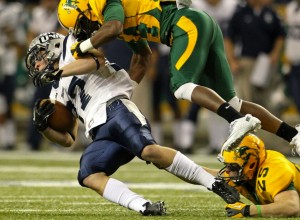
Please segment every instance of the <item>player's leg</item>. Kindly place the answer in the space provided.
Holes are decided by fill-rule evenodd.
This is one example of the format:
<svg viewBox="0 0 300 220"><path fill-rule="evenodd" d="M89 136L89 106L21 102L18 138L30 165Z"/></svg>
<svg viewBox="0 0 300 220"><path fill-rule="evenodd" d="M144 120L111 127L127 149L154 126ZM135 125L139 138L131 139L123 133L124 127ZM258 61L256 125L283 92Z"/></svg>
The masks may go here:
<svg viewBox="0 0 300 220"><path fill-rule="evenodd" d="M220 65L220 60L216 59L208 60L216 57L212 56L212 53L211 47L219 33L222 38L222 35L214 21L205 13L187 9L180 9L174 17L174 24L172 30L173 38L170 56L171 82L171 87L175 93L174 93L177 98L185 99L191 101L216 113L225 119L230 122L243 117L243 116L226 102L223 94L223 97L212 89L208 88L205 82L206 78L210 79L210 81L219 80L212 74L206 74L204 72L208 62L212 63L214 65ZM237 144L247 133L256 129L259 125L260 121L254 117L250 117L251 121L247 121L244 117L242 125L237 127L239 128L232 132L228 143L230 146ZM235 93L233 87L226 87L228 90L226 96L234 96ZM222 78L226 77L226 81L223 83L232 83L232 80L229 68L228 70L228 74ZM224 47L221 50L225 59Z"/></svg>
<svg viewBox="0 0 300 220"><path fill-rule="evenodd" d="M107 123L105 127L99 129L95 138L100 140L105 133L109 134L109 138L117 141L120 145L125 147L133 154L146 161L153 163L158 167L166 170L176 176L188 182L205 186L223 198L226 202L231 203L239 199L237 192L225 183L219 184L216 180L214 176L210 174L201 167L179 152L173 149L157 145L151 134L150 127L146 119L139 110L134 103L128 100L122 99L122 101L116 101L109 106Z"/></svg>
<svg viewBox="0 0 300 220"><path fill-rule="evenodd" d="M196 41L193 51L188 58L184 59L185 63L180 62L186 54L181 52L184 41L184 35L180 34L176 37L175 31L181 33L174 27L174 36L173 45L171 53L171 60L174 66L171 71L173 79L172 80L173 89L176 88L177 97L188 99L219 114L222 117L231 123L231 132L229 137L223 145L225 148L235 146L246 134L259 128L261 122L257 118L261 119L265 130L272 132L299 147L295 147L300 150L300 135L296 129L288 125L277 118L264 108L256 104L248 102L240 103L233 99L235 93L233 88L232 77L228 63L225 55L222 34L218 25L214 22L210 22L209 17L199 16L198 21L203 21L197 23L192 22L194 14L188 16L184 19L189 19L197 28L202 33L206 33L207 35L201 35ZM186 83L190 79L186 77L189 76L191 81L198 77L202 85L206 85L203 81L205 71L212 84L210 87L223 98L224 102L222 103L217 99L215 94L212 93L204 87L196 86ZM194 38L192 38L194 29L190 30L180 24L180 18L177 27L183 28L187 33L189 44L192 44ZM255 116L248 115L244 117L238 112L251 114ZM197 72L192 78L190 75L193 70ZM225 100L236 110L229 107ZM195 60L200 57L200 63ZM201 59L206 59L204 64ZM180 54L179 59L176 53ZM186 48L190 47L187 44ZM211 45L209 47L204 45Z"/></svg>
<svg viewBox="0 0 300 220"><path fill-rule="evenodd" d="M298 132L295 128L290 126L275 116L266 109L260 105L250 102L238 99L233 92L233 85L232 81L231 74L227 60L224 54L223 47L223 39L220 31L217 27L217 33L214 41L211 47L211 49L206 66L204 71L208 73L208 75L213 74L214 81L209 83L212 83L212 88L234 107L235 109L243 114L250 114L254 116L260 120L263 129L275 134L291 143L292 139ZM234 129L238 134L240 130L240 125L243 126L243 119L239 119L231 124L231 135L223 145L225 147L229 146L231 141L232 136L235 140L234 133ZM214 60L219 60L219 62L211 62ZM299 143L299 150L300 148L300 141Z"/></svg>
<svg viewBox="0 0 300 220"><path fill-rule="evenodd" d="M78 175L78 180L81 185L89 188L95 191L109 201L118 204L131 210L137 211L144 215L161 215L165 214L164 202L160 202L153 203L142 196L132 191L122 182L116 179L108 177L111 175L121 166L131 161L135 156L115 142L104 140L96 140L86 148L82 156L80 162L80 169Z"/></svg>

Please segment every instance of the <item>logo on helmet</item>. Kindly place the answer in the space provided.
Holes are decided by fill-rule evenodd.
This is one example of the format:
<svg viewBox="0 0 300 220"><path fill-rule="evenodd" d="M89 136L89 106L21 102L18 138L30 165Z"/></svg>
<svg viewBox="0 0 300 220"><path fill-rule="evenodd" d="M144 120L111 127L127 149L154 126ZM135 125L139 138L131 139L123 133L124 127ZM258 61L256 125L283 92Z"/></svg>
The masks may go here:
<svg viewBox="0 0 300 220"><path fill-rule="evenodd" d="M67 11L67 13L70 13L70 10L75 10L79 7L76 5L80 2L76 0L67 0L63 6L63 9Z"/></svg>

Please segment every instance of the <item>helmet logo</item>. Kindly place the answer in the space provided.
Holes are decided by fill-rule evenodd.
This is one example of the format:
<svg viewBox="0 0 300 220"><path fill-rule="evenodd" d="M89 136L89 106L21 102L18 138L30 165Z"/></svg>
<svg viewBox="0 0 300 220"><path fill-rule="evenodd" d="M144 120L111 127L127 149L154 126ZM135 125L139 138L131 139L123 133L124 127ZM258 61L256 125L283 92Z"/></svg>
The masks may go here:
<svg viewBox="0 0 300 220"><path fill-rule="evenodd" d="M71 10L77 9L77 4L80 2L77 0L66 0L65 4L63 5L63 9L67 11L67 13L70 13L70 9Z"/></svg>
<svg viewBox="0 0 300 220"><path fill-rule="evenodd" d="M49 41L50 40L57 39L61 38L59 34L54 32L48 32L50 33L41 34L39 37L40 44L41 43L45 43Z"/></svg>

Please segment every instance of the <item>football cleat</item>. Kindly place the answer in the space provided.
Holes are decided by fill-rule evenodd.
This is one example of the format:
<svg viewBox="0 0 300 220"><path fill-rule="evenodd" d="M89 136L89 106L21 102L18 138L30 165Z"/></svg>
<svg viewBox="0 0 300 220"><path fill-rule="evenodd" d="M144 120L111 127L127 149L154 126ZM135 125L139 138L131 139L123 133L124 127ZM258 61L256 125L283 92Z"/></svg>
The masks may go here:
<svg viewBox="0 0 300 220"><path fill-rule="evenodd" d="M166 215L166 209L164 205L165 205L163 201L158 201L156 202L151 204L150 202L146 202L146 203L142 205L146 207L146 209L142 212L141 210L140 212L142 215L147 216L159 216Z"/></svg>
<svg viewBox="0 0 300 220"><path fill-rule="evenodd" d="M213 183L211 191L215 193L221 197L226 203L231 204L238 202L240 199L240 195L238 191L233 187L229 185L223 180L219 178L216 178L216 181Z"/></svg>
<svg viewBox="0 0 300 220"><path fill-rule="evenodd" d="M298 132L293 138L291 142L290 141L290 145L292 145L292 154L294 157L295 153L296 152L299 156L300 154L300 124L296 125L295 127Z"/></svg>
<svg viewBox="0 0 300 220"><path fill-rule="evenodd" d="M230 134L226 141L224 143L222 147L222 151L225 150L229 150L237 146L247 134L251 132L256 132L258 128L259 130L261 127L261 122L258 118L254 117L250 114L248 114L243 117L235 120L230 124Z"/></svg>

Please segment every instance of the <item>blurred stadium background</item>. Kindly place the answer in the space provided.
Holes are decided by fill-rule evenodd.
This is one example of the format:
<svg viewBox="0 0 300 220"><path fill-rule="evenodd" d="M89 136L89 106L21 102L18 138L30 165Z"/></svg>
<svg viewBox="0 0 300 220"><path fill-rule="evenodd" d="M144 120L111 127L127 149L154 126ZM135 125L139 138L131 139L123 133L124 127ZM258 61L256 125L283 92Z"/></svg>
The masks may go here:
<svg viewBox="0 0 300 220"><path fill-rule="evenodd" d="M64 149L43 139L38 148L33 149L28 140L30 129L32 113L32 101L36 91L27 75L24 64L24 58L27 47L33 36L40 34L31 25L34 8L57 0L27 0L19 1L7 0L5 4L18 4L19 9L16 14L12 13L3 14L1 4L6 1L0 0L0 61L2 66L6 62L7 50L18 50L18 56L14 63L16 68L14 75L16 86L13 94L12 107L12 119L15 125L16 134L14 144L7 150L4 146L0 146L0 197L1 201L0 214L0 219L111 219L140 219L141 216L118 206L108 203L90 190L79 187L76 180L80 153L85 146L89 142L82 133L80 140L70 149ZM148 166L140 161L136 160L118 171L115 176L129 184L132 188L153 200L165 200L170 214L164 219L224 219L224 203L217 197L203 188L191 186L183 183L170 175L158 170L152 166ZM299 112L288 91L285 82L285 77L282 70L278 68L279 83L274 87L271 95L267 100L271 111L293 126L300 122ZM210 121L207 110L201 109L198 113L200 119L196 126L196 132L193 144L193 151L188 156L203 166L221 167L216 158L216 154L209 155L209 142L207 126ZM135 92L133 99L137 105L151 122L154 121L152 101L152 79L150 73ZM166 97L162 96L159 107L161 118L162 132L164 136L164 140L162 144L175 147L173 140L173 129L175 125L175 114ZM268 149L278 150L286 155L291 156L291 148L287 142L275 136L260 130L257 134L264 140ZM275 0L270 4L284 20L286 4L291 1L285 0ZM184 101L178 101L181 119L187 114L190 104ZM18 16L15 26L7 27L7 19L1 19L1 16ZM4 76L4 69L0 67L0 83ZM124 62L131 58L126 55L118 58ZM54 30L65 32L57 25ZM291 157L296 162L300 163L297 157ZM115 53L112 49L107 53ZM47 20L40 22L46 24Z"/></svg>

